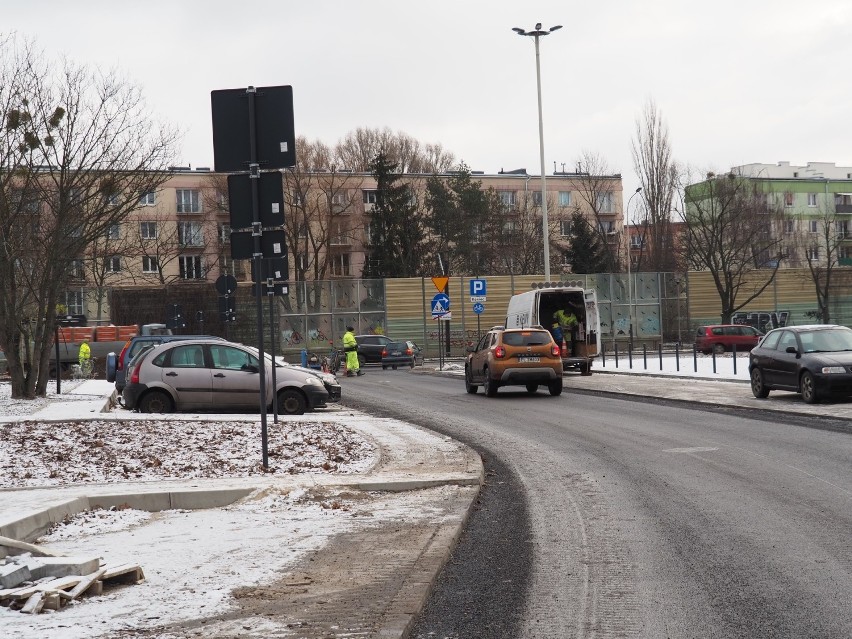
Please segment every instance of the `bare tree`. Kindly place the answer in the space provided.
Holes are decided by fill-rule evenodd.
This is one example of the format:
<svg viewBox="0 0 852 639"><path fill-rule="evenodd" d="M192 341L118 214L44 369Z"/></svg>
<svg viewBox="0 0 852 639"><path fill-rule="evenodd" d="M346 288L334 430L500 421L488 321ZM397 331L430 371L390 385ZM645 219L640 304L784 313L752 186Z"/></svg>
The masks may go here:
<svg viewBox="0 0 852 639"><path fill-rule="evenodd" d="M170 163L177 135L168 127L158 126L147 112L139 89L112 73L94 72L66 61L53 67L29 44L8 38L0 42L0 108L4 126L0 132L0 221L4 249L0 254L0 347L5 351L12 380L12 397L33 397L46 394L57 302L71 274L70 269L92 242L128 216L136 206L139 193L155 189L170 176L165 169Z"/></svg>
<svg viewBox="0 0 852 639"><path fill-rule="evenodd" d="M93 284L95 289L96 313L97 319L102 319L104 306L107 300L110 285L126 280L129 265L126 257L134 252L135 247L132 241L133 235L129 230L130 223L126 222L117 223L109 227L104 234L94 238L86 248L85 253L81 260L84 266L85 279Z"/></svg>
<svg viewBox="0 0 852 639"><path fill-rule="evenodd" d="M644 108L641 116L636 122L636 136L632 143L632 152L634 167L639 176L642 189L641 194L644 204L641 224L645 244L638 271L643 267L650 271L663 272L676 270L677 266L673 242L671 218L678 181L678 166L672 158L668 129L654 101L649 99Z"/></svg>
<svg viewBox="0 0 852 639"><path fill-rule="evenodd" d="M832 294L832 283L840 265L840 260L843 255L843 243L852 231L847 220L848 215L837 215L835 202L824 201L819 208L816 216L785 221L787 228L793 231L787 257L792 264L805 264L816 294L817 304L816 319L822 323L831 323L830 305ZM792 197L792 194L784 194L784 197Z"/></svg>
<svg viewBox="0 0 852 639"><path fill-rule="evenodd" d="M417 140L402 132L393 133L389 128L380 129L358 128L339 141L334 150L335 159L341 163L338 167L358 172L368 172L371 162L381 152L385 153L389 159L397 164L399 173L420 173L427 174L447 172L455 162L454 156L443 149L440 144L428 144L424 146ZM328 164L325 168L331 168Z"/></svg>
<svg viewBox="0 0 852 639"><path fill-rule="evenodd" d="M758 182L733 174L718 177L711 173L705 181L686 187L681 213L686 226L686 249L689 265L696 270L705 270L710 273L720 299L722 323L729 323L733 314L753 301L772 283L784 254L783 227L784 212L765 193Z"/></svg>
<svg viewBox="0 0 852 639"><path fill-rule="evenodd" d="M620 185L620 180L616 181L606 161L597 153L585 150L578 161L577 180L580 185L578 202L574 209L586 215L599 240L601 248L601 257L608 272L615 272L619 270L619 248L609 234L613 230L616 201L615 185Z"/></svg>

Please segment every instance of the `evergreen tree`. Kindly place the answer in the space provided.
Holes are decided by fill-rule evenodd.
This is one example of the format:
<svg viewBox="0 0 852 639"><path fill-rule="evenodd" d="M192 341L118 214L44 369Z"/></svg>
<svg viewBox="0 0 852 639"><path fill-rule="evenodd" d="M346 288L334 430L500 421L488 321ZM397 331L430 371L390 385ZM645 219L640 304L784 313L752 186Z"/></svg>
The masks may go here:
<svg viewBox="0 0 852 639"><path fill-rule="evenodd" d="M370 228L370 247L363 273L364 278L409 277L421 275L423 271L423 258L425 251L422 216L418 214L415 199L410 184L399 184L398 166L384 152L380 152L371 163L370 170L377 183L377 200L371 215Z"/></svg>
<svg viewBox="0 0 852 639"><path fill-rule="evenodd" d="M576 211L571 217L570 240L570 246L566 251L567 261L571 263L573 273L581 274L605 272L607 260L597 235L584 215Z"/></svg>

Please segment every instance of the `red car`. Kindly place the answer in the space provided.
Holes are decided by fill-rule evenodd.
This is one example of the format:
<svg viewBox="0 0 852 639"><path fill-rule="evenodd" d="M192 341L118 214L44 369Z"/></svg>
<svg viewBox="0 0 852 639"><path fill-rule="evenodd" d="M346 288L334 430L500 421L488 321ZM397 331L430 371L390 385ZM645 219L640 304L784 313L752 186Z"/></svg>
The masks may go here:
<svg viewBox="0 0 852 639"><path fill-rule="evenodd" d="M729 325L711 325L698 327L695 340L695 347L698 351L708 354L712 352L719 354L732 350L735 345L737 352L749 351L756 346L764 334L756 328L746 325L731 324Z"/></svg>

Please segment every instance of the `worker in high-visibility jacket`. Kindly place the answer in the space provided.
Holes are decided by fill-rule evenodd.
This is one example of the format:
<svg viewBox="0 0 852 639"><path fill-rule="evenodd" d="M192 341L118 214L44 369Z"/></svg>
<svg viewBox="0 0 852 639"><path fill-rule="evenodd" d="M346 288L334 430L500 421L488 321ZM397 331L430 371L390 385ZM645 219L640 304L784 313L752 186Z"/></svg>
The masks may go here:
<svg viewBox="0 0 852 639"><path fill-rule="evenodd" d="M90 376L91 370L91 353L90 346L85 341L80 344L78 355L78 361L81 373L86 377Z"/></svg>
<svg viewBox="0 0 852 639"><path fill-rule="evenodd" d="M347 370L346 375L351 377L357 375L359 376L365 374L360 369L357 350L358 347L354 332L353 326L346 326L346 332L343 336L343 349L346 355L346 366Z"/></svg>

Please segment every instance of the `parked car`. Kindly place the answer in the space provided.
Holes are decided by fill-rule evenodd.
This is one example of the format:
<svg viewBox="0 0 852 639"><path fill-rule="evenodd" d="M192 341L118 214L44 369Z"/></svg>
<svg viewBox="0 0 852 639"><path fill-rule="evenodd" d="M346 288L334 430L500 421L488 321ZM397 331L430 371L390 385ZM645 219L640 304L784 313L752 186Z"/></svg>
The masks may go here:
<svg viewBox="0 0 852 639"><path fill-rule="evenodd" d="M400 366L407 366L413 369L418 362L418 359L421 365L423 362L422 350L412 341L404 341L400 342L390 342L383 348L381 362L383 370L389 367L395 370Z"/></svg>
<svg viewBox="0 0 852 639"><path fill-rule="evenodd" d="M384 335L367 334L369 335L355 335L358 346L358 357L359 361L362 366L367 363L381 363L383 349L389 344L393 342L392 339Z"/></svg>
<svg viewBox="0 0 852 639"><path fill-rule="evenodd" d="M177 335L155 334L145 334L135 336L125 343L119 354L113 358L112 353L107 357L106 370L106 381L115 383L117 393L121 395L125 386L126 371L131 360L142 351L167 342L192 339L209 339L222 340L223 338L205 335Z"/></svg>
<svg viewBox="0 0 852 639"><path fill-rule="evenodd" d="M555 343L550 332L539 326L521 329L505 329L500 325L488 331L475 347L469 347L465 365L465 385L468 393L475 394L480 383L489 397L496 396L499 386L514 385L524 385L529 393L537 392L539 385L547 385L551 395L560 395L563 388L563 366L560 347Z"/></svg>
<svg viewBox="0 0 852 639"><path fill-rule="evenodd" d="M730 325L711 325L698 327L695 339L695 349L708 355L712 352L721 354L727 351L732 351L735 346L738 352L748 351L756 346L764 334L760 330L748 325L728 324Z"/></svg>
<svg viewBox="0 0 852 639"><path fill-rule="evenodd" d="M756 398L766 398L771 390L783 390L799 392L806 403L812 404L829 395L852 395L852 329L836 325L808 325L780 328L769 331L758 346L752 349L749 358L749 368L752 392Z"/></svg>
<svg viewBox="0 0 852 639"><path fill-rule="evenodd" d="M258 409L260 393L260 362L255 351L248 347L222 340L207 339L175 341L164 343L136 356L127 372L127 382L122 395L126 407L148 413L190 410L225 410L242 409L254 411ZM277 394L279 412L283 414L299 414L327 405L329 394L320 376L296 367L276 365L276 387L272 387L272 366L265 366L267 399L271 407L273 394Z"/></svg>

